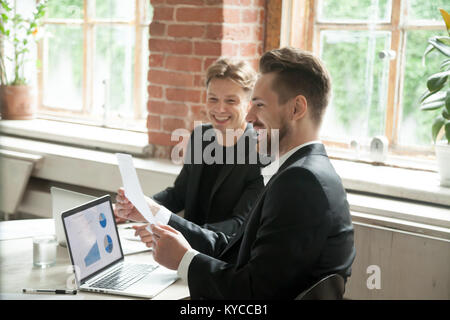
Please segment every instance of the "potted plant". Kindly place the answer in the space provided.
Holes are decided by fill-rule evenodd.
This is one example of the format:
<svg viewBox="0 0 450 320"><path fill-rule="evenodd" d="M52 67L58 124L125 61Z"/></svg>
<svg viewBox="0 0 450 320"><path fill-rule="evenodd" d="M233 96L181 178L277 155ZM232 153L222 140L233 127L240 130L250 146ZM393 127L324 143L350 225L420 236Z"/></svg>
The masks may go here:
<svg viewBox="0 0 450 320"><path fill-rule="evenodd" d="M41 19L44 17L47 0L43 0L38 2L35 9L30 18L25 18L14 9L8 0L0 0L0 102L0 106L2 119L30 119L34 117L34 111L35 105L33 91L32 87L28 85L27 79L24 74L24 68L27 57L30 51L30 46L32 42L36 41L36 35ZM12 64L12 68L8 68L8 63Z"/></svg>
<svg viewBox="0 0 450 320"><path fill-rule="evenodd" d="M423 56L424 59L431 51L435 50L444 56L438 72L430 76L427 80L427 89L420 99L421 105L421 109L426 111L442 109L442 111L435 119L432 125L432 137L435 144L436 153L438 164L438 168L440 175L441 185L450 187L450 84L450 16L445 10L440 9L449 36L434 36L428 39L429 44Z"/></svg>

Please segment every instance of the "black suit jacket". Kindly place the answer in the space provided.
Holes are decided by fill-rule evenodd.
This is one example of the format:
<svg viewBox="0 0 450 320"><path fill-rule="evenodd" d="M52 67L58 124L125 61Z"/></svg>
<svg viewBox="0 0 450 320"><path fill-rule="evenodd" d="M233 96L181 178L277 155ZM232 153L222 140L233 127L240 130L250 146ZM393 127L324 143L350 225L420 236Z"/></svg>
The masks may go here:
<svg viewBox="0 0 450 320"><path fill-rule="evenodd" d="M169 224L182 232L193 248L201 252L191 262L188 272L188 284L192 298L221 299L292 299L322 277L332 273L339 273L346 279L351 273L351 265L355 256L352 225L345 191L339 178L329 160L322 144L313 144L301 148L288 158L271 179L259 197L246 223L233 239L224 234L203 229L172 214Z"/></svg>
<svg viewBox="0 0 450 320"><path fill-rule="evenodd" d="M208 198L198 193L202 170L205 164L194 164L194 158L195 154L193 140L195 135L202 139L201 152L212 142L202 138L204 133L213 127L209 125L203 125L195 128L188 144L185 162L180 173L177 177L173 187L169 187L153 196L154 200L163 205L171 211L176 213L184 209L184 218L211 230L223 232L229 236L237 232L250 211L258 195L264 186L259 163L252 164L248 161L244 164L230 164L224 165L212 188L211 194ZM206 201L209 209L206 217L198 211L198 203ZM245 132L247 137L251 138L252 125L248 125ZM249 148L246 149L245 159L249 159Z"/></svg>

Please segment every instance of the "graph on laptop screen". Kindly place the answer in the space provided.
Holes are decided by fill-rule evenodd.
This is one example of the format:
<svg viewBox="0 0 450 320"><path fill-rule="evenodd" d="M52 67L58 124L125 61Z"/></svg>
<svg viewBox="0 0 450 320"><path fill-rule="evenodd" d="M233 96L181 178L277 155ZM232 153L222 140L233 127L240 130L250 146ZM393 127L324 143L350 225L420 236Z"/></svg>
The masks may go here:
<svg viewBox="0 0 450 320"><path fill-rule="evenodd" d="M95 272L121 257L120 248L113 220L113 215L108 201L107 201L65 218L66 229L74 261L74 262L80 269L80 277L81 279Z"/></svg>

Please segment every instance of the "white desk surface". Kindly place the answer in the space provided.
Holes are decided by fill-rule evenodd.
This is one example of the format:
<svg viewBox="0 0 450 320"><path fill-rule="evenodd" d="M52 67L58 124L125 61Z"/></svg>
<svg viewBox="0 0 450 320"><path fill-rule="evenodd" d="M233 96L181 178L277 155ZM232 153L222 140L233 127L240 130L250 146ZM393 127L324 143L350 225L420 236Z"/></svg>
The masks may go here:
<svg viewBox="0 0 450 320"><path fill-rule="evenodd" d="M41 269L33 267L33 261L32 236L29 232L25 238L6 240L0 240L0 298L32 299L36 299L38 295L22 294L22 288L42 288L65 289L67 280L73 275L67 271L71 264L67 248L60 246L57 249L57 260L55 265L46 269ZM47 230L49 234L54 232L53 219L28 219L26 220L4 221L0 223L0 230L15 229L19 224L28 229L32 226L40 226L36 233L41 233ZM178 280L152 299L159 300L168 300L183 299L189 297L189 290L186 282ZM71 296L75 299L104 300L105 299L140 299L138 298L115 295L99 294L79 291L77 295ZM149 251L125 256L125 260L139 263L154 262L152 254ZM68 295L55 295L53 299L70 299Z"/></svg>

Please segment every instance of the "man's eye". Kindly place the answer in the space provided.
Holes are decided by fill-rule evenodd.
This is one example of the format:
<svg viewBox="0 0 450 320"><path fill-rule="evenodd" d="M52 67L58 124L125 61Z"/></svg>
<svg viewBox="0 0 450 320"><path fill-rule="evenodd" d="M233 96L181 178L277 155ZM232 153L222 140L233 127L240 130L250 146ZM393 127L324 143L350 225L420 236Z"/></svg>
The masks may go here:
<svg viewBox="0 0 450 320"><path fill-rule="evenodd" d="M216 98L209 98L208 101L211 102L216 102L219 100Z"/></svg>
<svg viewBox="0 0 450 320"><path fill-rule="evenodd" d="M229 104L235 104L235 100L227 100L226 102Z"/></svg>

